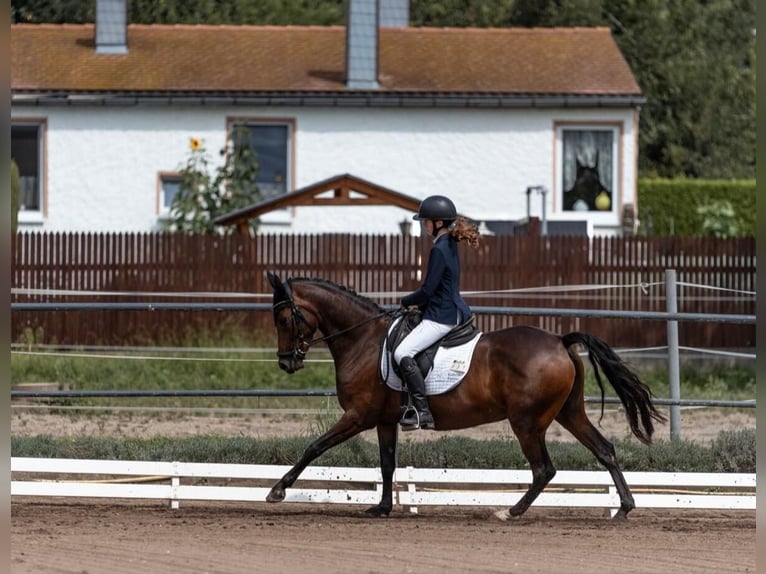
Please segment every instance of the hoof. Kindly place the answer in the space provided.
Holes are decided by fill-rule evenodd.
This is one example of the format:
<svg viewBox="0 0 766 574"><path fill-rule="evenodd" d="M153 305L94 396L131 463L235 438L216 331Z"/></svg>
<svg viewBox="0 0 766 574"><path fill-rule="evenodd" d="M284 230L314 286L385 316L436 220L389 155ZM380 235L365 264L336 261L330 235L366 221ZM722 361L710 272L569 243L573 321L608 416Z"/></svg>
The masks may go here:
<svg viewBox="0 0 766 574"><path fill-rule="evenodd" d="M284 489L277 489L275 486L269 493L266 498L266 501L271 503L282 502L285 497L285 493Z"/></svg>
<svg viewBox="0 0 766 574"><path fill-rule="evenodd" d="M612 519L613 521L618 522L626 522L628 519L627 513L621 510L616 513Z"/></svg>
<svg viewBox="0 0 766 574"><path fill-rule="evenodd" d="M390 513L391 509L380 506L375 506L368 508L365 512L366 514L373 517L388 517Z"/></svg>
<svg viewBox="0 0 766 574"><path fill-rule="evenodd" d="M508 509L504 509L494 513L494 516L498 519L504 522L505 522L509 521L512 517Z"/></svg>

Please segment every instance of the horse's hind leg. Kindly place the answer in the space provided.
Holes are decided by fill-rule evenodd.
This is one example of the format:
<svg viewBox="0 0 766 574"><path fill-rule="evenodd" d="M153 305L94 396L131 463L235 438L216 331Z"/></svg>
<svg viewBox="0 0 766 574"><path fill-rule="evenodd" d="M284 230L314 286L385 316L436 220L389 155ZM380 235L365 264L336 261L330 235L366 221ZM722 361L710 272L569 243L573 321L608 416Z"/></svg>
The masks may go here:
<svg viewBox="0 0 766 574"><path fill-rule="evenodd" d="M520 443L521 449L529 462L533 477L532 483L527 491L517 503L508 510L499 511L494 515L503 520L507 520L511 517L517 517L524 513L552 479L555 475L556 471L550 459L545 442L545 430L525 430L512 424L513 429Z"/></svg>
<svg viewBox="0 0 766 574"><path fill-rule="evenodd" d="M614 518L620 520L626 519L629 512L635 508L635 503L618 463L614 447L594 426L587 417L582 407L568 402L555 419L595 455L599 462L604 465L612 477L620 498L620 508Z"/></svg>

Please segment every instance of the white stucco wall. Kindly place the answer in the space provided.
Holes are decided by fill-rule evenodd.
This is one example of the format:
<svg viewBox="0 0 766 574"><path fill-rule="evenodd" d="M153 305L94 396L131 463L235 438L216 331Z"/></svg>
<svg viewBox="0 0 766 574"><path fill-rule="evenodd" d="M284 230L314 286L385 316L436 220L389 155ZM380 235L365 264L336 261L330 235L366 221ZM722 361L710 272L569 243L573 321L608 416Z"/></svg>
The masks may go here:
<svg viewBox="0 0 766 574"><path fill-rule="evenodd" d="M214 165L221 160L218 152L225 142L227 117L289 118L295 121L295 189L347 172L417 198L439 193L452 197L460 212L478 220L517 220L527 215L526 186L547 186L547 215L548 219L588 217L595 222L594 233L610 234L620 227L618 208L611 214L557 213L554 200L557 175L554 122L616 122L621 125L619 205L635 202L635 130L633 110L471 110L389 109L194 107L16 107L12 108L12 118L44 118L46 122L47 215L41 222L20 222L20 229L87 231L148 231L158 228L157 201L158 173L178 170L188 156L190 137L202 138ZM262 217L263 232L324 232L399 233L399 223L412 214L398 208L373 207L299 208ZM532 215L541 216L540 196L533 197Z"/></svg>

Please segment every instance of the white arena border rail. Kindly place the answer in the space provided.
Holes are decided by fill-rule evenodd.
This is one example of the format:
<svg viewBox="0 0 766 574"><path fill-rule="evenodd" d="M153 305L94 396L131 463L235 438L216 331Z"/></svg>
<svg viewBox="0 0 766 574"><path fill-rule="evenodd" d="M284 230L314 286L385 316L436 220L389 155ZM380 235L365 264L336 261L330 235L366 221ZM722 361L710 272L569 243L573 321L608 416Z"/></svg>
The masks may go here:
<svg viewBox="0 0 766 574"><path fill-rule="evenodd" d="M11 457L11 472L24 474L23 479L11 480L11 496L135 499L168 500L173 508L178 508L181 501L222 501L265 502L271 486L289 470L291 466L134 461L59 459ZM531 480L530 470L433 469L408 467L395 470L394 503L417 513L417 506L487 506L510 507L520 499ZM624 472L638 508L756 510L756 473ZM376 468L329 467L307 467L293 487L288 489L285 502L308 503L374 505L379 502L382 485L381 471ZM604 508L614 515L619 507L619 496L607 471L559 471L545 491L534 502L534 506ZM182 478L194 482L205 479L269 481L267 485L249 486L223 486L182 484ZM44 478L52 473L56 478Z"/></svg>

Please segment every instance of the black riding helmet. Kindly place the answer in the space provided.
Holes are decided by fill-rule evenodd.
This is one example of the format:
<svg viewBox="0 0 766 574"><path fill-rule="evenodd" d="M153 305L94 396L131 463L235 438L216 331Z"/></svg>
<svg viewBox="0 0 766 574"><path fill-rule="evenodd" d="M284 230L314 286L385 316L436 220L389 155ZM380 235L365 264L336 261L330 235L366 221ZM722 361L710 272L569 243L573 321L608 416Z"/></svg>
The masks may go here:
<svg viewBox="0 0 766 574"><path fill-rule="evenodd" d="M457 217L456 207L450 199L444 196L436 195L425 198L420 204L418 213L412 216L414 220L442 220L446 222L454 221Z"/></svg>

